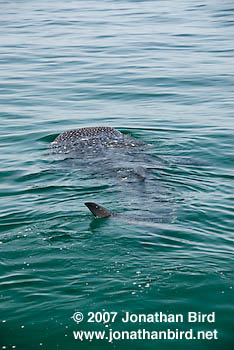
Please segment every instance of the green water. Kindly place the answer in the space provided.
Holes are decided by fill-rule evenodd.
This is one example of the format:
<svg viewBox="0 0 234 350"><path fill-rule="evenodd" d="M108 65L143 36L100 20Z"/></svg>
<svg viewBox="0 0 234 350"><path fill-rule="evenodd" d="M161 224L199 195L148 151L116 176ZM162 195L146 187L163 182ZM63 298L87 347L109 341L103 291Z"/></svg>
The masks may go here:
<svg viewBox="0 0 234 350"><path fill-rule="evenodd" d="M56 1L35 3L28 1L1 1L0 90L1 189L0 208L0 254L1 264L0 287L1 314L0 321L0 349L69 349L202 349L233 349L234 310L233 301L233 223L234 185L233 164L234 128L233 39L234 9L231 1L194 1L190 3L182 1L102 1ZM113 168L106 167L103 160L82 166L74 161L60 161L48 153L49 144L59 133L69 129L98 125L111 126L142 141L147 147L144 152L126 166L131 168L133 164L148 165L145 182L117 171L123 154L113 155ZM160 331L169 329L183 331L209 331L219 339L194 340L145 339L97 340L75 340L73 331L124 331ZM125 323L121 320L127 312L138 315L159 312L184 315L183 322ZM96 202L117 213L136 218L136 220L120 220L114 218L95 220L83 202ZM88 322L88 312L117 312L114 322ZM215 322L187 322L188 312L215 313ZM76 311L84 314L84 320L78 324L71 318Z"/></svg>

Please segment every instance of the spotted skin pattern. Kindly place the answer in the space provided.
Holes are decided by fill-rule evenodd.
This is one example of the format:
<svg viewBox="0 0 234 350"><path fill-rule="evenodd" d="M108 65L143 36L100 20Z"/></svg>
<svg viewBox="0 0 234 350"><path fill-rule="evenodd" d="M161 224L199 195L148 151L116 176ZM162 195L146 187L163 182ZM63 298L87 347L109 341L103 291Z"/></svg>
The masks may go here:
<svg viewBox="0 0 234 350"><path fill-rule="evenodd" d="M112 148L118 148L122 147L127 148L132 148L136 146L140 145L140 142L130 137L111 127L86 127L88 128L83 128L66 131L55 138L50 147L53 153L61 153L66 154L75 151L82 153L84 153L88 151L95 152L105 149Z"/></svg>

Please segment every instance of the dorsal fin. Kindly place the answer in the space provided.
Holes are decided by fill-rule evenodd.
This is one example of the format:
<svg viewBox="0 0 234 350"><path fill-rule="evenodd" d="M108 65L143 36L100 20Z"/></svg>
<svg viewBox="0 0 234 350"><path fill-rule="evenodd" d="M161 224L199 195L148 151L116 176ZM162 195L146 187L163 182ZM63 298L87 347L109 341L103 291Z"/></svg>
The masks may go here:
<svg viewBox="0 0 234 350"><path fill-rule="evenodd" d="M113 213L101 206L95 203L89 202L85 202L87 203L84 203L96 218L103 218L108 217L114 215L114 213Z"/></svg>

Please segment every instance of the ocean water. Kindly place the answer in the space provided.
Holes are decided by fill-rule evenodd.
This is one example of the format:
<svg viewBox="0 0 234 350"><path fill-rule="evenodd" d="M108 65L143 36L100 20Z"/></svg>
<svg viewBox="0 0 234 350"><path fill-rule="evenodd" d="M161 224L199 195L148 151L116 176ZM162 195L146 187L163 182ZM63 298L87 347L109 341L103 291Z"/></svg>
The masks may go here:
<svg viewBox="0 0 234 350"><path fill-rule="evenodd" d="M1 191L0 206L0 257L1 261L0 290L1 313L0 322L0 349L46 349L161 349L234 349L233 225L234 187L233 160L234 138L234 38L234 1L178 1L89 0L85 1L0 1L1 20L0 33L0 119L1 161L0 180ZM69 129L99 125L112 126L147 145L134 159L126 158L127 174L121 170L124 153L114 154L107 166L105 161L98 158L89 164L84 154L83 163L72 160L59 160L48 152L49 145L59 133ZM141 339L138 330L151 332L168 331L193 331L193 338L197 338L197 331L203 331L206 339L149 339ZM183 322L122 322L125 312L136 315L162 313L169 315L183 314ZM85 206L84 202L96 202L114 212L125 215L127 219L111 217L107 219L95 219ZM80 331L106 331L104 339L75 339L74 333ZM140 180L129 171L137 163L147 169L145 181ZM188 312L212 315L203 322L188 322ZM76 323L72 317L75 312L83 313L83 321ZM109 341L109 332L116 332L114 341ZM132 332L131 339L127 339L127 332Z"/></svg>

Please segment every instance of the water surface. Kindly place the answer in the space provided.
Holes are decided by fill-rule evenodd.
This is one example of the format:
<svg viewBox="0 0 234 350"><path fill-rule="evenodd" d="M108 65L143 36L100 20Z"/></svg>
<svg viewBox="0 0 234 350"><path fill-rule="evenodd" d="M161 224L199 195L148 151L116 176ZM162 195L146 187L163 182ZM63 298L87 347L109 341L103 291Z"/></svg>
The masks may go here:
<svg viewBox="0 0 234 350"><path fill-rule="evenodd" d="M234 10L232 1L126 1L103 1L42 1L38 3L27 1L1 1L0 89L1 189L0 209L1 307L0 341L2 349L101 349L177 349L233 349L233 208L234 201L233 150L234 143L233 116L234 105L233 62L233 40ZM165 312L186 314L190 311L216 314L215 323L177 324L169 325L173 329L218 330L218 340L170 340L152 341L132 340L80 342L73 337L73 330L101 330L111 328L98 324L87 324L87 312L108 311L139 313ZM148 175L144 182L118 170L121 155L112 158L113 167L103 167L101 161L90 165L73 162L60 162L47 153L49 144L59 133L69 129L98 125L111 126L138 139L149 148L133 161L147 165ZM94 220L83 202L98 202L116 213L143 218L163 218L162 222L148 221ZM168 324L123 325L119 319L111 326L113 330L168 329ZM71 317L76 310L85 314L85 320L78 327ZM158 156L166 162L148 161ZM131 169L132 159L124 164Z"/></svg>

